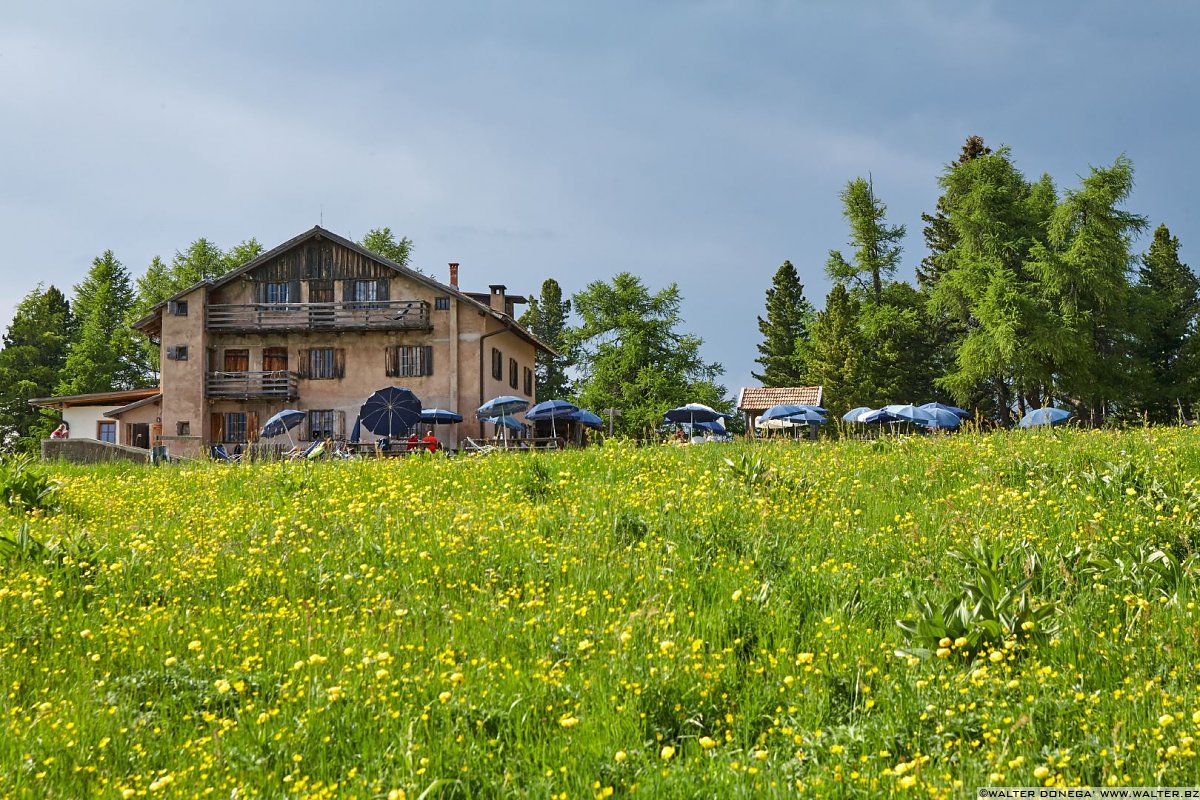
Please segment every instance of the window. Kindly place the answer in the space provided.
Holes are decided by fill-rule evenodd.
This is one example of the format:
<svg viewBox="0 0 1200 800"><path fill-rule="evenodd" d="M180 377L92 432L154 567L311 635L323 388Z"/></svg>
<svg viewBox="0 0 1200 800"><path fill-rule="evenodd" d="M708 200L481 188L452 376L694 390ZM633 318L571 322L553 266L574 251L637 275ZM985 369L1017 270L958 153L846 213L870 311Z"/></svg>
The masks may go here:
<svg viewBox="0 0 1200 800"><path fill-rule="evenodd" d="M244 443L247 441L246 432L246 426L247 416L245 412L232 412L223 414L223 421L224 435L221 441L232 443Z"/></svg>
<svg viewBox="0 0 1200 800"><path fill-rule="evenodd" d="M357 302L374 301L378 299L378 283L373 280L360 280L355 282L353 300Z"/></svg>
<svg viewBox="0 0 1200 800"><path fill-rule="evenodd" d="M524 394L529 397L533 397L533 392L534 374L532 369L527 367L523 369L524 387Z"/></svg>
<svg viewBox="0 0 1200 800"><path fill-rule="evenodd" d="M168 302L168 314L175 316L188 316L188 301L182 300L184 301L174 301Z"/></svg>
<svg viewBox="0 0 1200 800"><path fill-rule="evenodd" d="M409 377L428 376L433 374L432 346L391 346L386 349L386 375L396 377Z"/></svg>
<svg viewBox="0 0 1200 800"><path fill-rule="evenodd" d="M263 350L263 371L270 372L279 372L288 370L288 348L276 346L274 347L265 347Z"/></svg>
<svg viewBox="0 0 1200 800"><path fill-rule="evenodd" d="M99 421L97 424L97 440L112 444L116 444L116 421Z"/></svg>
<svg viewBox="0 0 1200 800"><path fill-rule="evenodd" d="M343 300L348 303L353 303L362 308L371 308L378 307L375 303L383 303L389 299L389 285L387 279L367 279L363 280L348 280L344 282Z"/></svg>
<svg viewBox="0 0 1200 800"><path fill-rule="evenodd" d="M190 436L190 421L177 421L176 426L176 436Z"/></svg>
<svg viewBox="0 0 1200 800"><path fill-rule="evenodd" d="M309 441L316 441L334 437L334 410L309 410L308 419Z"/></svg>
<svg viewBox="0 0 1200 800"><path fill-rule="evenodd" d="M503 380L503 357L501 351L496 348L492 348L492 377L496 380Z"/></svg>
<svg viewBox="0 0 1200 800"><path fill-rule="evenodd" d="M309 297L308 299L310 303L329 303L334 302L334 284L332 280L319 279L309 280Z"/></svg>
<svg viewBox="0 0 1200 800"><path fill-rule="evenodd" d="M249 371L249 349L226 349L224 352L224 372L244 372Z"/></svg>
<svg viewBox="0 0 1200 800"><path fill-rule="evenodd" d="M290 295L290 284L286 282L268 282L263 285L263 301L267 303L286 303L291 302Z"/></svg>
<svg viewBox="0 0 1200 800"><path fill-rule="evenodd" d="M509 358L509 383L511 388L516 389L518 386L518 364L515 359Z"/></svg>
<svg viewBox="0 0 1200 800"><path fill-rule="evenodd" d="M435 310L444 311L450 309L450 298L446 296L435 297Z"/></svg>
<svg viewBox="0 0 1200 800"><path fill-rule="evenodd" d="M167 359L170 360L183 361L188 360L188 347L185 345L175 345L167 348L166 355Z"/></svg>
<svg viewBox="0 0 1200 800"><path fill-rule="evenodd" d="M341 348L315 348L300 351L301 377L314 380L323 379L339 379L344 377L344 359L345 351Z"/></svg>

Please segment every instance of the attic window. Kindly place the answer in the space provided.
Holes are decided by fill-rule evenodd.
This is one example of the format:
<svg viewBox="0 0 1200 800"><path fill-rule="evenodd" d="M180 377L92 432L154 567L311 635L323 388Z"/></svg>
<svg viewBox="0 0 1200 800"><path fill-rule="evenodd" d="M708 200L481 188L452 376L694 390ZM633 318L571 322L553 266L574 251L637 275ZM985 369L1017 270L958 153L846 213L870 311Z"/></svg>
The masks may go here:
<svg viewBox="0 0 1200 800"><path fill-rule="evenodd" d="M450 306L450 298L447 296L440 296L435 298L435 310L444 311L449 310Z"/></svg>

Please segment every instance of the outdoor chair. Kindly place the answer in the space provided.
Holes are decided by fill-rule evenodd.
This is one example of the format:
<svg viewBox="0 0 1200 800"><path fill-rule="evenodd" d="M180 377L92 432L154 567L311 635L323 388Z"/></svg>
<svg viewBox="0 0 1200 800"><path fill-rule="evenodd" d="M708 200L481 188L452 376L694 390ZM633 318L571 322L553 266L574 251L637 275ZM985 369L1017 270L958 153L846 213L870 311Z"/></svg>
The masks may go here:
<svg viewBox="0 0 1200 800"><path fill-rule="evenodd" d="M224 463L236 463L240 461L241 455L239 454L235 456L230 455L223 444L215 444L210 449L210 455L213 460Z"/></svg>
<svg viewBox="0 0 1200 800"><path fill-rule="evenodd" d="M288 457L293 460L312 460L319 457L324 451L324 442L320 440L316 440L303 450L295 450L289 453Z"/></svg>

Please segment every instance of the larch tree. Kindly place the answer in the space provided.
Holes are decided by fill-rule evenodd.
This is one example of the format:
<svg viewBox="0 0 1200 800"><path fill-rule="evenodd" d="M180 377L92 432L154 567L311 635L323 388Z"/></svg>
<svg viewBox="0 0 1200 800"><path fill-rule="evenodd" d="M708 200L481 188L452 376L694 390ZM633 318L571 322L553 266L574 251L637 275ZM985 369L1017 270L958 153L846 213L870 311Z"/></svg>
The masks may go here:
<svg viewBox="0 0 1200 800"><path fill-rule="evenodd" d="M360 243L365 248L404 267L412 268L410 263L413 243L407 236L397 239L391 228L386 226L381 228L374 228L369 230Z"/></svg>
<svg viewBox="0 0 1200 800"><path fill-rule="evenodd" d="M795 268L790 261L785 261L775 273L771 287L767 289L765 302L766 318L758 317L758 327L764 341L758 345L759 356L755 362L762 366L762 373L751 373L767 387L803 386L807 375L804 353L815 311L804 295L804 287Z"/></svg>
<svg viewBox="0 0 1200 800"><path fill-rule="evenodd" d="M902 241L906 232L905 225L889 226L886 222L887 207L875 194L872 182L867 179L857 178L850 181L840 194L844 214L850 229L849 243L854 249L848 261L839 250L830 250L825 272L834 280L855 284L868 291L871 300L878 302L882 299L884 282L892 277L899 263Z"/></svg>
<svg viewBox="0 0 1200 800"><path fill-rule="evenodd" d="M40 284L18 304L3 338L3 347L0 351L0 443L3 447L26 451L35 451L41 439L47 437L57 422L56 418L27 404L31 398L53 395L66 362L73 324L69 302L62 292L52 285L44 289Z"/></svg>
<svg viewBox="0 0 1200 800"><path fill-rule="evenodd" d="M690 402L700 402L726 411L725 388L716 382L723 369L719 364L704 361L700 352L702 341L699 337L679 331L681 295L675 283L654 294L635 276L627 272L616 275L611 282L593 281L571 299L581 325L570 330L566 340L576 356L580 379L579 403L599 413L613 407L621 412L616 427L624 434L646 436L658 428L665 410Z"/></svg>

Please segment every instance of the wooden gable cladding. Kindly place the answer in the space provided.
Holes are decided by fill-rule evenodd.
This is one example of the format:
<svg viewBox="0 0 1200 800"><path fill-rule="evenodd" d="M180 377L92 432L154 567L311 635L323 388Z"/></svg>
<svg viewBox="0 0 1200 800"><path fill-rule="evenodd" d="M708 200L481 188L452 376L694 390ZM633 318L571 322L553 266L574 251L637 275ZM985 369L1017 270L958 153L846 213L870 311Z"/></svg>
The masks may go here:
<svg viewBox="0 0 1200 800"><path fill-rule="evenodd" d="M395 271L362 254L324 238L318 238L305 241L252 270L251 275L257 283L287 283L303 280L323 280L327 281L348 280L385 279L395 276Z"/></svg>

